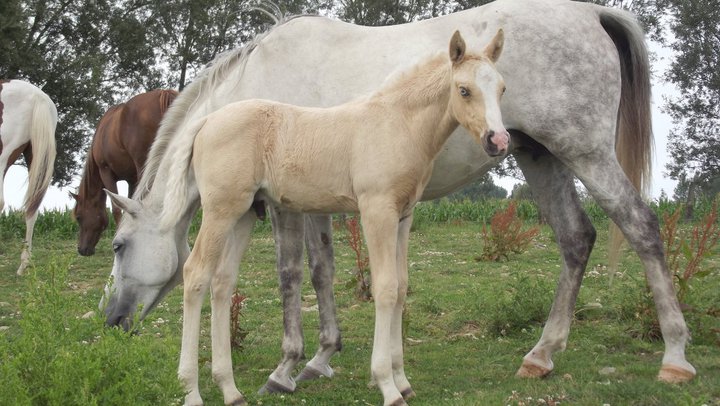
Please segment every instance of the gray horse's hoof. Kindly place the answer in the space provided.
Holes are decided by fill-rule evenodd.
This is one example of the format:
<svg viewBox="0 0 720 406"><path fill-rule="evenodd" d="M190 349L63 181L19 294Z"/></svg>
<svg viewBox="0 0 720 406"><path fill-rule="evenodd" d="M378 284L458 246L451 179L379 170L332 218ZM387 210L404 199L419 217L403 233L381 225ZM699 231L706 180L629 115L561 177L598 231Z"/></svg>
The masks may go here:
<svg viewBox="0 0 720 406"><path fill-rule="evenodd" d="M307 365L295 379L296 383L297 382L312 380L317 379L321 377L325 377L326 375L317 369Z"/></svg>
<svg viewBox="0 0 720 406"><path fill-rule="evenodd" d="M409 400L415 397L416 395L416 393L411 388L407 388L401 392L401 396L406 400Z"/></svg>
<svg viewBox="0 0 720 406"><path fill-rule="evenodd" d="M231 406L247 406L248 404L246 400L242 396L239 398L226 405Z"/></svg>
<svg viewBox="0 0 720 406"><path fill-rule="evenodd" d="M408 405L404 398L400 398L391 403L390 402L390 406L408 406Z"/></svg>
<svg viewBox="0 0 720 406"><path fill-rule="evenodd" d="M282 394L286 394L293 393L294 389L285 386L269 378L266 383L257 393L261 395L270 394L275 394L279 393Z"/></svg>

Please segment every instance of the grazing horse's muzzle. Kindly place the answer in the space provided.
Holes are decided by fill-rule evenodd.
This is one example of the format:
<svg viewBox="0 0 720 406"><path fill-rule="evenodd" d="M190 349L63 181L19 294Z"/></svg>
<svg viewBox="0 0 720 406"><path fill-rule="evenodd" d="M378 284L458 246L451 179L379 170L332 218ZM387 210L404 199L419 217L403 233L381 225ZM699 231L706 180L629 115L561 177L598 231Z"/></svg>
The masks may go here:
<svg viewBox="0 0 720 406"><path fill-rule="evenodd" d="M498 132L490 130L485 134L483 145L486 152L489 156L493 157L505 155L509 151L510 143L510 136L508 132L504 129Z"/></svg>
<svg viewBox="0 0 720 406"><path fill-rule="evenodd" d="M84 256L91 256L95 254L95 250L94 247L91 246L85 247L78 246L78 251L79 255Z"/></svg>
<svg viewBox="0 0 720 406"><path fill-rule="evenodd" d="M108 327L122 327L125 332L131 331L132 325L132 319L133 312L129 310L131 306L124 304L117 300L117 296L112 296L109 301L105 310L106 316L106 320L105 325Z"/></svg>

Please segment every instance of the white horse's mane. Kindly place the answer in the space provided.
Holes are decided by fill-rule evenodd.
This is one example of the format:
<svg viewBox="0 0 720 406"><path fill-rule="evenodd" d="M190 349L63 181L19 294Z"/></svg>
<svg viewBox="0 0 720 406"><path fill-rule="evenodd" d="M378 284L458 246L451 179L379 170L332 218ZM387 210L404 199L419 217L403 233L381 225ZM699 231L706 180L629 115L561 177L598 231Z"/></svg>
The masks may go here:
<svg viewBox="0 0 720 406"><path fill-rule="evenodd" d="M137 200L141 200L146 197L152 187L167 149L181 126L185 121L187 113L198 103L213 97L213 91L228 77L230 70L239 69L238 78L242 76L242 72L250 55L260 42L276 28L294 19L314 15L292 15L284 14L276 4L267 1L251 9L260 11L273 19L274 23L268 30L255 36L252 40L241 47L226 51L216 56L178 96L164 116L143 168L143 175L132 197ZM266 8L261 6L271 8L272 12Z"/></svg>

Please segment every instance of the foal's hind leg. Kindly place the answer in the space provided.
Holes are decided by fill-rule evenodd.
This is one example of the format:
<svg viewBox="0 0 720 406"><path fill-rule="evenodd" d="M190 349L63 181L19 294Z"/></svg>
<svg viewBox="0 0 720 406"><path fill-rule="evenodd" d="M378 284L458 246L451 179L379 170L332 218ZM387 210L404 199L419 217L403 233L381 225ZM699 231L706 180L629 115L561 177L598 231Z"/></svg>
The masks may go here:
<svg viewBox="0 0 720 406"><path fill-rule="evenodd" d="M692 379L696 373L694 367L685 360L685 348L690 336L674 290L674 286L665 261L663 245L659 234L659 223L657 217L642 200L638 193L627 179L613 154L588 156L586 161L576 161L571 164L574 171L598 203L623 232L629 244L637 253L645 268L647 282L652 292L665 345L665 351L658 380L675 383Z"/></svg>
<svg viewBox="0 0 720 406"><path fill-rule="evenodd" d="M319 347L316 353L296 379L298 382L323 376L328 378L333 376L333 371L329 364L330 358L342 348L340 332L337 321L333 287L335 271L332 238L332 220L330 215L305 215L305 238L312 283L318 300L320 330Z"/></svg>
<svg viewBox="0 0 720 406"><path fill-rule="evenodd" d="M551 310L539 341L525 357L517 375L523 377L540 377L549 374L553 369L552 354L565 349L567 341L574 308L583 276L596 236L595 230L581 206L574 183L574 176L558 159L548 153L535 158L525 150L520 150L513 153L532 190L533 196L540 208L540 213L544 215L553 230L562 255L562 270Z"/></svg>
<svg viewBox="0 0 720 406"><path fill-rule="evenodd" d="M303 253L304 219L302 214L284 211L277 207L271 206L270 210L276 249L278 275L283 305L283 316L284 332L282 345L283 357L279 364L269 377L265 385L260 389L259 393L289 393L295 390L296 385L291 375L295 367L304 356L304 346L301 313L301 302L300 293L303 277Z"/></svg>

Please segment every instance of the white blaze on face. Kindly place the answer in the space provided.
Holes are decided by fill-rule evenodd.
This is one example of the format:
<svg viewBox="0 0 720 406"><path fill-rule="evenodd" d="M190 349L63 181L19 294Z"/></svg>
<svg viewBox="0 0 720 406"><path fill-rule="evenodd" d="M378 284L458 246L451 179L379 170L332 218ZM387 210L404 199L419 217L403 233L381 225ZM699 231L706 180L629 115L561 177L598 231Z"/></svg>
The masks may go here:
<svg viewBox="0 0 720 406"><path fill-rule="evenodd" d="M483 65L478 68L476 72L476 85L481 91L485 108L486 121L488 126L488 130L494 134L489 141L495 144L500 151L508 149L509 144L509 134L505 128L502 121L502 116L500 108L499 97L501 95L503 84L502 78L496 70L488 65Z"/></svg>

